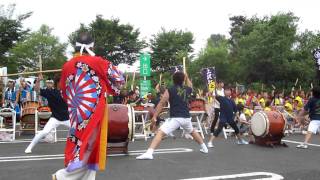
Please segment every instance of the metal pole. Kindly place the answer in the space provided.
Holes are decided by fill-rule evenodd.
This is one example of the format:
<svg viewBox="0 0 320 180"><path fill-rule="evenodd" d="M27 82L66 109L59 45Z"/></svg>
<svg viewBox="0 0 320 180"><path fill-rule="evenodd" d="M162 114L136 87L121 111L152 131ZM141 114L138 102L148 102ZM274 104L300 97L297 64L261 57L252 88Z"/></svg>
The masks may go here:
<svg viewBox="0 0 320 180"><path fill-rule="evenodd" d="M7 77L14 76L25 75L34 74L45 73L56 72L60 72L63 70L61 69L56 69L54 70L50 70L38 71L30 72L16 73L6 75L0 76L1 77Z"/></svg>

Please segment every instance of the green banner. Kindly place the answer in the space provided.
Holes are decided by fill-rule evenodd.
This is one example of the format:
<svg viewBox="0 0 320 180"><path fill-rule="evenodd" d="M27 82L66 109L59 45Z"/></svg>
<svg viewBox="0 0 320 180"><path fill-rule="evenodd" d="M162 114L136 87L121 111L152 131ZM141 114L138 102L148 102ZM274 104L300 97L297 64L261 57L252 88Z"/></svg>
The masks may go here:
<svg viewBox="0 0 320 180"><path fill-rule="evenodd" d="M151 92L151 81L149 80L140 80L140 94L141 96L139 97L142 97L149 92Z"/></svg>
<svg viewBox="0 0 320 180"><path fill-rule="evenodd" d="M140 54L140 76L150 76L151 74L150 58L150 54L146 53L144 54Z"/></svg>

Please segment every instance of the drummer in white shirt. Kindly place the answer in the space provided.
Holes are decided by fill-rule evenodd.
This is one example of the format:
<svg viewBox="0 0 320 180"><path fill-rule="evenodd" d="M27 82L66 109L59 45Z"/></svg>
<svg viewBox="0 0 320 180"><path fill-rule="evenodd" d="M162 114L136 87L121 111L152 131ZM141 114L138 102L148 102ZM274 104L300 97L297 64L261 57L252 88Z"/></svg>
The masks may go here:
<svg viewBox="0 0 320 180"><path fill-rule="evenodd" d="M237 107L239 115L238 113L237 117L239 125L238 126L240 134L241 135L245 134L243 133L248 133L249 135L249 143L254 143L254 138L250 127L251 125L250 119L246 117L245 113L244 112L244 106L241 104L240 103Z"/></svg>
<svg viewBox="0 0 320 180"><path fill-rule="evenodd" d="M220 114L220 103L215 99L213 100L214 114L214 118L211 124L211 126L210 130L212 135L213 135L216 124ZM225 96L224 91L224 83L221 81L217 81L217 85L216 92L213 92L213 96L217 96L215 95L221 96ZM213 113L212 111L211 113Z"/></svg>

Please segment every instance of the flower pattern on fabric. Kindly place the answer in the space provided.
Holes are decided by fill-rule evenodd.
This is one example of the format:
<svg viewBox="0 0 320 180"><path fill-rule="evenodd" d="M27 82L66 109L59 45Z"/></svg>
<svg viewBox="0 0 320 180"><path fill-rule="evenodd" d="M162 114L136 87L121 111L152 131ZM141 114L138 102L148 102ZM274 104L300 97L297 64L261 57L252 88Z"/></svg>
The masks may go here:
<svg viewBox="0 0 320 180"><path fill-rule="evenodd" d="M110 62L99 57L83 56L79 56L70 60L64 65L62 73L62 84L63 97L65 98L68 105L69 116L71 127L69 131L65 153L65 162L66 170L70 172L83 167L93 170L103 169L103 165L105 152L103 152L107 143L105 138L98 138L105 134L106 129L102 129L105 114L105 110L104 108L106 103L105 98L106 93L115 94L120 92L119 88L124 81L124 79L121 72L116 69Z"/></svg>
<svg viewBox="0 0 320 180"><path fill-rule="evenodd" d="M76 74L69 75L66 81L66 90L68 109L70 115L71 127L69 133L69 139L76 145L74 151L74 162L79 161L79 157L80 149L82 143L76 135L76 131L81 131L86 128L86 127L89 122L91 116L95 110L101 91L101 86L99 82L99 78L96 74L94 70L90 69L90 68L87 64L80 62L76 63Z"/></svg>
<svg viewBox="0 0 320 180"><path fill-rule="evenodd" d="M76 69L76 74L70 74L66 80L66 90L68 109L70 115L71 127L69 133L69 138L72 142L76 144L75 150L75 159L79 154L79 150L82 143L76 136L76 131L81 131L86 128L86 127L89 122L91 116L95 110L99 98L101 93L101 87L99 79L94 70L90 69L90 67L86 64L79 61L76 65L77 71Z"/></svg>

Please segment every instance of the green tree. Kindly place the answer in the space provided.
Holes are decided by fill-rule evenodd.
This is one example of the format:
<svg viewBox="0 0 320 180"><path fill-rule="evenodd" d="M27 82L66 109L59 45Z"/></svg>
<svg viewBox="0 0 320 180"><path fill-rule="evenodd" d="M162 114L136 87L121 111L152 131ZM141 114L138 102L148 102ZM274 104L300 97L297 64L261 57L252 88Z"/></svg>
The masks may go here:
<svg viewBox="0 0 320 180"><path fill-rule="evenodd" d="M12 4L7 7L7 9L2 5L0 5L0 66L8 66L8 53L9 49L13 47L17 42L21 40L27 35L28 35L29 30L27 29L23 29L22 22L26 19L31 16L32 13L30 12L13 17L14 15L15 8L15 4Z"/></svg>
<svg viewBox="0 0 320 180"><path fill-rule="evenodd" d="M314 78L315 79L317 71L315 65L311 52L313 49L320 46L320 33L318 32L314 32L306 30L306 31L297 35L296 41L294 45L293 51L292 58L291 62L297 64L296 66L300 71L298 78L304 83L304 86L309 86L312 81L315 84Z"/></svg>
<svg viewBox="0 0 320 180"><path fill-rule="evenodd" d="M81 24L79 29L72 33L69 38L70 43L74 46L78 35L80 32L87 31L91 33L95 41L94 51L96 55L101 56L109 60L115 64L124 63L131 64L135 62L139 54L140 50L146 47L145 42L138 39L140 34L139 29L134 29L133 25L127 24L120 24L120 19L104 19L101 15L97 15L95 20L88 25Z"/></svg>
<svg viewBox="0 0 320 180"><path fill-rule="evenodd" d="M206 85L201 74L201 72L202 68L211 67L215 66L216 70L216 74L218 79L228 82L230 82L233 80L231 75L233 67L233 65L230 61L229 58L228 47L229 45L228 40L225 36L218 34L213 34L215 35L211 35L209 39L207 40L207 44L205 48L199 54L198 58L197 58L193 61L191 63L189 70L189 74L193 74L191 76L194 86L200 88L204 88Z"/></svg>
<svg viewBox="0 0 320 180"><path fill-rule="evenodd" d="M189 54L193 52L193 48L190 46L194 43L193 34L190 32L185 32L181 30L174 30L166 31L163 27L160 32L158 34L154 35L150 41L150 43L152 54L151 52L152 61L151 61L153 70L154 69L167 69L171 66L180 65L182 64L182 58L184 57L188 57Z"/></svg>
<svg viewBox="0 0 320 180"><path fill-rule="evenodd" d="M39 65L39 55L41 55L43 67L44 70L49 69L55 69L60 68L66 60L65 53L66 48L67 44L60 43L58 38L52 35L52 29L45 25L42 25L38 31L32 33L23 41L18 42L15 47L10 50L10 55L9 60L10 64L9 71L16 71L18 66L24 66L32 70L38 69Z"/></svg>
<svg viewBox="0 0 320 180"><path fill-rule="evenodd" d="M254 17L251 19L247 20L242 24L243 28L240 27L241 31L236 33L237 37L235 37L236 41L236 46L233 46L236 57L235 58L239 61L239 64L242 68L239 76L248 83L255 82L260 82L270 84L277 82L280 80L288 78L285 67L289 65L288 62L292 53L292 48L296 38L297 22L298 18L291 13L287 13L285 14L279 14L269 17L265 17L261 19Z"/></svg>

